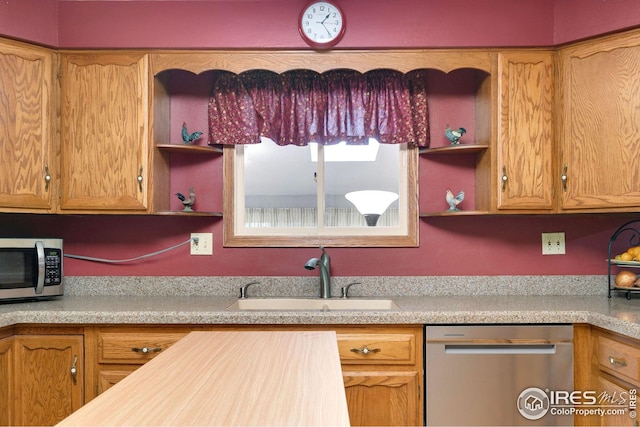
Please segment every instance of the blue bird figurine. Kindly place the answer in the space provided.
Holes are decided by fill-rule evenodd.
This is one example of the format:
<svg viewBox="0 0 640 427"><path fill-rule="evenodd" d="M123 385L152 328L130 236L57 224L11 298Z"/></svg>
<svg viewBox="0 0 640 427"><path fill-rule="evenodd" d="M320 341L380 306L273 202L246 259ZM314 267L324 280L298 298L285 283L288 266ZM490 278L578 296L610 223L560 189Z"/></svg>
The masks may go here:
<svg viewBox="0 0 640 427"><path fill-rule="evenodd" d="M464 191L460 191L455 197L449 188L446 191L446 202L448 203L449 207L448 211L457 211L461 210L456 206L459 204L463 201L464 197Z"/></svg>
<svg viewBox="0 0 640 427"><path fill-rule="evenodd" d="M445 135L452 145L454 145L458 144L461 137L466 133L466 129L465 129L461 127L456 130L453 130L447 123L447 126L445 130Z"/></svg>
<svg viewBox="0 0 640 427"><path fill-rule="evenodd" d="M193 132L194 133L189 133L187 129L186 122L183 122L181 135L183 140L184 144L190 144L201 137L203 133L199 131Z"/></svg>
<svg viewBox="0 0 640 427"><path fill-rule="evenodd" d="M189 197L188 198L180 192L176 193L175 194L182 203L184 207L183 211L189 212L193 212L193 208L192 208L195 203L196 197L194 187L190 187L189 193Z"/></svg>

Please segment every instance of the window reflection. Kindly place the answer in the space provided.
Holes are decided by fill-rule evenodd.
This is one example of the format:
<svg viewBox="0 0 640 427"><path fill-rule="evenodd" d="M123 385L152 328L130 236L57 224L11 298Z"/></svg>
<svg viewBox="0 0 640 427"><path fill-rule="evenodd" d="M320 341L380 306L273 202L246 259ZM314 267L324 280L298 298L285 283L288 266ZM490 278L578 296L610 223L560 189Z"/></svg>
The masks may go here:
<svg viewBox="0 0 640 427"><path fill-rule="evenodd" d="M303 146L279 146L267 138L262 138L262 143L237 146L236 150L241 156L243 168L238 180L242 182L243 219L240 223L247 229L304 229L313 234L340 234L342 229L365 228L369 227L363 216L345 197L348 192L366 190L379 190L393 192L401 196L379 218L375 228L397 229L407 222L401 220L402 215L406 216L406 179L400 179L402 158L406 153L406 144L378 144L375 140L365 145L341 145L325 146L314 144ZM374 156L369 155L373 146ZM401 205L405 211L400 212Z"/></svg>

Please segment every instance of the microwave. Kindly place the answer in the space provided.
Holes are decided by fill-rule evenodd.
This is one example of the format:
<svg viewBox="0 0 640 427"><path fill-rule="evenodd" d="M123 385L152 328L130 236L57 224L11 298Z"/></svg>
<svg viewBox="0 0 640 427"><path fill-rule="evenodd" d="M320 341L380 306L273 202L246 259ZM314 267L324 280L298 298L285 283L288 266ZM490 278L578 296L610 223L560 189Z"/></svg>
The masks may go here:
<svg viewBox="0 0 640 427"><path fill-rule="evenodd" d="M0 301L30 299L43 299L63 295L63 239L47 238L0 238Z"/></svg>

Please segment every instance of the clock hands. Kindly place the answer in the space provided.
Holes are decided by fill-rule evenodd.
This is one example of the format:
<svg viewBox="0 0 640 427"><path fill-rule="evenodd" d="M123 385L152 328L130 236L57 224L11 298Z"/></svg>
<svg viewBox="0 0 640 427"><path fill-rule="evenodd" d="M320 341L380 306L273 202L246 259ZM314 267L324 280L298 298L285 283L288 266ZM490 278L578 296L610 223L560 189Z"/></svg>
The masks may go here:
<svg viewBox="0 0 640 427"><path fill-rule="evenodd" d="M331 13L328 13L321 22L315 22L321 24L325 29L327 32L329 37L332 37L332 34L330 30L326 27L325 22L331 15Z"/></svg>

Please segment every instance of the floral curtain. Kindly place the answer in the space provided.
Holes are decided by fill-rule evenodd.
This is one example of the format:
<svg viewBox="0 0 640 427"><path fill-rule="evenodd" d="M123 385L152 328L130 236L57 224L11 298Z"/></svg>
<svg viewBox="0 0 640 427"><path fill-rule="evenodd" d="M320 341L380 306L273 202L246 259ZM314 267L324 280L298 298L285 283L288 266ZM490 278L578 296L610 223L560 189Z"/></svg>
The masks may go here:
<svg viewBox="0 0 640 427"><path fill-rule="evenodd" d="M407 143L422 147L429 147L428 115L425 73L419 70L404 74L394 70L382 69L361 73L354 70L336 69L321 74L310 70L294 70L279 74L264 70L253 70L238 74L220 70L215 73L209 104L209 144L250 144L259 143L262 136L270 138L279 145L306 145L310 142L333 144L345 141L351 144L366 144L369 138L375 138L382 143Z"/></svg>

